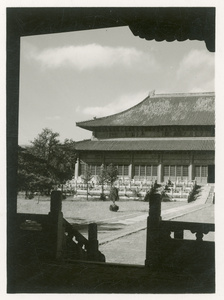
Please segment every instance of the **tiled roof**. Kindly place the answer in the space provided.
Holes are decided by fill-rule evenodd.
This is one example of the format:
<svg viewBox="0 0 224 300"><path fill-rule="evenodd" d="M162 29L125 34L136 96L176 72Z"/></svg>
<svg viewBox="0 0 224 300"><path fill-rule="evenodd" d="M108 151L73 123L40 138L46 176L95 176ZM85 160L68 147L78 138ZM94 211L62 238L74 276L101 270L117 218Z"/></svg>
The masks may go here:
<svg viewBox="0 0 224 300"><path fill-rule="evenodd" d="M105 117L92 119L88 121L78 122L76 126L91 130L97 127L106 126L158 126L181 125L215 125L215 97L214 93L196 93L194 94L169 94L151 95L135 106L129 109L119 113Z"/></svg>
<svg viewBox="0 0 224 300"><path fill-rule="evenodd" d="M180 151L214 151L215 147L215 143L214 138L164 138L144 139L140 139L135 138L131 139L97 140L87 140L81 141L76 143L76 150L87 151L89 150L94 151L175 151L173 150Z"/></svg>

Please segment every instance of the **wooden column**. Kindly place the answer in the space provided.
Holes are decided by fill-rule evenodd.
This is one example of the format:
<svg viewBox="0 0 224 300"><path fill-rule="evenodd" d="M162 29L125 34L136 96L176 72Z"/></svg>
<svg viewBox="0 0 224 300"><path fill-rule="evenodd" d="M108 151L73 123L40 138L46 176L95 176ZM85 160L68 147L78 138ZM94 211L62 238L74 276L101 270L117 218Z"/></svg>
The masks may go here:
<svg viewBox="0 0 224 300"><path fill-rule="evenodd" d="M159 157L158 172L157 177L157 181L158 183L162 183L163 181L163 163L162 156L160 153Z"/></svg>
<svg viewBox="0 0 224 300"><path fill-rule="evenodd" d="M131 153L130 161L129 168L129 178L132 179L133 177L134 172L133 167L133 153Z"/></svg>
<svg viewBox="0 0 224 300"><path fill-rule="evenodd" d="M188 169L189 173L189 181L195 180L194 179L195 175L194 174L194 165L193 160L194 162L193 157L193 153L191 153L190 156L190 164Z"/></svg>
<svg viewBox="0 0 224 300"><path fill-rule="evenodd" d="M103 152L102 155L102 163L104 166L105 168L105 152Z"/></svg>
<svg viewBox="0 0 224 300"><path fill-rule="evenodd" d="M79 174L79 170L80 160L78 156L75 166L75 178L77 181Z"/></svg>
<svg viewBox="0 0 224 300"><path fill-rule="evenodd" d="M17 224L16 220L17 206L17 176L18 154L18 119L19 97L19 78L20 70L19 72L20 58L20 41L19 30L21 26L20 20L12 13L8 10L7 17L7 75L6 98L7 96L6 107L7 112L6 117L6 131L7 153L7 164L6 168L7 182L7 291L12 293L16 286L16 272L15 268L17 261ZM5 169L3 165L1 169ZM2 123L4 125L4 119Z"/></svg>

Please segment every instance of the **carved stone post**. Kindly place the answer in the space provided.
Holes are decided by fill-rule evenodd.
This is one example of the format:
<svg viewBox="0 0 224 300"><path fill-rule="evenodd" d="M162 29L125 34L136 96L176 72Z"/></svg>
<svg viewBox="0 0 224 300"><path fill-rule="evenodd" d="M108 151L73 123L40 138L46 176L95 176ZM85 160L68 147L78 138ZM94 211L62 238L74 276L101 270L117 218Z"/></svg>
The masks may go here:
<svg viewBox="0 0 224 300"><path fill-rule="evenodd" d="M151 267L157 264L158 260L159 260L160 252L159 246L160 242L159 237L160 239L160 233L159 228L160 230L161 212L161 194L157 193L155 193L149 196L149 215L147 219L147 232L146 251L146 255L145 266L150 267Z"/></svg>
<svg viewBox="0 0 224 300"><path fill-rule="evenodd" d="M98 259L99 254L98 247L98 243L99 245L97 238L97 224L95 223L90 223L88 227L88 243L87 254L88 260L95 261L99 260Z"/></svg>
<svg viewBox="0 0 224 300"><path fill-rule="evenodd" d="M63 215L61 211L62 205L62 195L61 191L52 191L51 195L51 199L49 217L49 225L48 229L49 245L50 255L52 258L59 259L62 257L64 243L65 231L63 224Z"/></svg>

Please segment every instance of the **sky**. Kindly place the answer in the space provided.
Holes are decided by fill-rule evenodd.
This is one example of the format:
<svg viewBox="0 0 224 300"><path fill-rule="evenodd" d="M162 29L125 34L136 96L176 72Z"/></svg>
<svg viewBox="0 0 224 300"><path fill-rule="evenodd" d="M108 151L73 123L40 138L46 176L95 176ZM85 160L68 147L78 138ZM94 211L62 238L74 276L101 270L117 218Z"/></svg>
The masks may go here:
<svg viewBox="0 0 224 300"><path fill-rule="evenodd" d="M122 111L131 107L145 99L151 91L155 90L156 94L162 93L191 92L214 92L215 54L208 51L203 41L163 42L147 41L133 35L128 27L113 28L26 37L21 38L19 121L19 145L27 145L46 127L60 134L60 138L62 142L67 138L77 141L91 138L91 132L77 127L76 122L109 115Z"/></svg>

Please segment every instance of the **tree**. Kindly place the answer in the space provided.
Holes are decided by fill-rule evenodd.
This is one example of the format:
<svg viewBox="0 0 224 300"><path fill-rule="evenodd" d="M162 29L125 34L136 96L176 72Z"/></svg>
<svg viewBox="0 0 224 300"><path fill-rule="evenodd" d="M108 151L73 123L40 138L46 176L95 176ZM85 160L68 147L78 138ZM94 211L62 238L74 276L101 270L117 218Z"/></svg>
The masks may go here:
<svg viewBox="0 0 224 300"><path fill-rule="evenodd" d="M30 153L30 148L28 147L23 148L19 146L18 153L18 164L17 183L17 187L18 191L25 191L26 198L30 197L30 192L31 194L35 191L38 191L42 193L46 190L50 189L53 183L49 177L49 171L45 160L37 157Z"/></svg>
<svg viewBox="0 0 224 300"><path fill-rule="evenodd" d="M105 194L104 193L104 186L105 184L108 180L108 175L106 167L105 167L103 163L100 168L100 172L97 178L98 179L98 183L101 185L101 193L100 198L101 200L105 200L106 198Z"/></svg>
<svg viewBox="0 0 224 300"><path fill-rule="evenodd" d="M110 184L111 188L110 189L109 199L112 200L113 204L111 205L110 205L109 209L112 211L118 211L119 207L115 204L115 200L116 201L119 199L118 190L115 186L114 188L114 182L117 180L118 176L118 171L117 167L113 166L113 164L110 164L107 168L107 175L108 179L107 179Z"/></svg>
<svg viewBox="0 0 224 300"><path fill-rule="evenodd" d="M57 151L57 147L60 143L58 139L59 133L55 133L50 129L46 128L45 127L39 135L38 133L38 137L33 140L35 141L31 141L32 145L33 145L30 149L32 154L37 157L44 159L47 163L47 164L51 164L51 163L54 158L55 154Z"/></svg>
<svg viewBox="0 0 224 300"><path fill-rule="evenodd" d="M62 189L64 183L72 178L74 173L76 159L75 148L75 141L66 139L62 144L58 139L59 134L47 128L45 128L31 143L31 145L24 148L19 147L18 174L18 190L32 191L38 191L42 192L47 190L48 195L55 185L62 185Z"/></svg>
<svg viewBox="0 0 224 300"><path fill-rule="evenodd" d="M81 177L82 177L82 179L87 186L87 200L88 202L89 188L89 183L91 180L93 176L92 177L92 173L90 168L86 163L84 173Z"/></svg>
<svg viewBox="0 0 224 300"><path fill-rule="evenodd" d="M69 180L71 180L74 174L75 164L77 159L75 151L75 141L66 139L63 144L58 144L56 153L55 154L51 162L53 169L54 167L55 177L59 183L62 187L62 191L63 189L63 185Z"/></svg>
<svg viewBox="0 0 224 300"><path fill-rule="evenodd" d="M116 180L117 180L118 176L118 171L117 167L113 166L113 164L110 164L107 168L107 179L110 184L111 188L112 188L113 185Z"/></svg>

